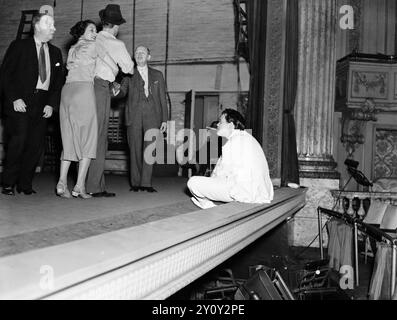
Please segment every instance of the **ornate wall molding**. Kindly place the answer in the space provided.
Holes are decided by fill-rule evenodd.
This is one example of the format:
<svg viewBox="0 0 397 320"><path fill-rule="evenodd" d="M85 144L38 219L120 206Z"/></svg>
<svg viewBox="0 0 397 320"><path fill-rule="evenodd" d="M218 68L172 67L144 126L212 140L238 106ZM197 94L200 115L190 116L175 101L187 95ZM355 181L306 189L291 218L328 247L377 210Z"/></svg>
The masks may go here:
<svg viewBox="0 0 397 320"><path fill-rule="evenodd" d="M365 99L364 103L355 105L354 107L352 106L348 109L342 113L342 129L340 141L342 142L348 154L348 157L353 158L353 155L358 146L359 145L364 144L365 140L364 131L365 133L366 123L369 121L377 121L377 117L376 115L379 111L373 100L369 98Z"/></svg>
<svg viewBox="0 0 397 320"><path fill-rule="evenodd" d="M397 125L395 128L385 127L380 126L375 128L374 137L375 141L373 151L373 167L372 171L374 176L374 180L381 179L389 179L392 181L397 179Z"/></svg>
<svg viewBox="0 0 397 320"><path fill-rule="evenodd" d="M384 72L364 72L352 71L352 86L353 88L352 93L352 97L364 98L369 96L370 93L374 98L381 99L387 99L388 93L386 84L388 83L388 74Z"/></svg>

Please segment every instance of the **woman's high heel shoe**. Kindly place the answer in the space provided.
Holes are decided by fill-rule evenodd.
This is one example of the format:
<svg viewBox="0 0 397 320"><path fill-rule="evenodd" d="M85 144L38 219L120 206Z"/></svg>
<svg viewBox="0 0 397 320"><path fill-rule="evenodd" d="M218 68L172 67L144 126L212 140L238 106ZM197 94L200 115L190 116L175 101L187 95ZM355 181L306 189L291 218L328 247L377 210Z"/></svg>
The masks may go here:
<svg viewBox="0 0 397 320"><path fill-rule="evenodd" d="M72 191L72 196L76 198L79 197L83 199L88 199L92 197L93 196L87 193L86 193L85 189L80 187L81 186L75 185L75 186Z"/></svg>
<svg viewBox="0 0 397 320"><path fill-rule="evenodd" d="M71 194L69 190L65 184L62 182L60 180L57 184L56 188L56 192L57 196L59 196L65 198L71 198Z"/></svg>

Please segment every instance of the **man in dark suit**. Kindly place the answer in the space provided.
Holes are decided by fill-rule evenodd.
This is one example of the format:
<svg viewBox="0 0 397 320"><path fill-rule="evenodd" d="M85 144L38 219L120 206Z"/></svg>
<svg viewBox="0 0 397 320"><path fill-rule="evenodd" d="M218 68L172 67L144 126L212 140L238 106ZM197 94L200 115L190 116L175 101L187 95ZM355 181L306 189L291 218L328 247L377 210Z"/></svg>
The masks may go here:
<svg viewBox="0 0 397 320"><path fill-rule="evenodd" d="M147 63L151 59L150 50L146 47L140 46L135 49L135 58L137 65L133 76L124 78L121 84L119 96L120 98L128 93L128 97L125 110L125 118L127 129L127 138L130 150L130 175L131 191L135 192L140 190L150 192L157 192L152 186L152 173L153 167L152 162L144 158L144 150L153 142L144 140L145 133L149 130L158 130L162 133L166 132L168 116L168 110L166 100L166 91L164 78L161 72L152 68L148 67ZM161 142L163 137L160 137Z"/></svg>
<svg viewBox="0 0 397 320"><path fill-rule="evenodd" d="M55 30L53 17L46 14L38 14L33 19L32 24L34 28L34 37L26 39L13 41L6 52L1 69L1 80L4 99L3 109L5 125L5 134L7 145L7 150L2 180L2 193L8 195L14 195L14 187L16 186L17 191L29 195L35 192L32 187L32 181L36 167L44 148L44 143L47 121L59 106L61 90L64 81L63 64L61 50L48 42L53 38Z"/></svg>

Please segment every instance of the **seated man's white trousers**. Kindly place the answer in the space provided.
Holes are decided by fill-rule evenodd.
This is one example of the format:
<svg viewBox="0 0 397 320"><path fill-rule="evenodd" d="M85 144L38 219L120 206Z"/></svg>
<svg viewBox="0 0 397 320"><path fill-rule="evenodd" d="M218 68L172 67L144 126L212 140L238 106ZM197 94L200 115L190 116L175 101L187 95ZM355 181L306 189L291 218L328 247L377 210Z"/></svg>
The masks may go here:
<svg viewBox="0 0 397 320"><path fill-rule="evenodd" d="M223 178L210 177L196 176L192 176L188 181L187 185L189 189L193 196L192 201L198 206L204 209L210 208L216 206L212 201L230 202L234 201L230 196L230 189L232 188L232 184L230 180Z"/></svg>

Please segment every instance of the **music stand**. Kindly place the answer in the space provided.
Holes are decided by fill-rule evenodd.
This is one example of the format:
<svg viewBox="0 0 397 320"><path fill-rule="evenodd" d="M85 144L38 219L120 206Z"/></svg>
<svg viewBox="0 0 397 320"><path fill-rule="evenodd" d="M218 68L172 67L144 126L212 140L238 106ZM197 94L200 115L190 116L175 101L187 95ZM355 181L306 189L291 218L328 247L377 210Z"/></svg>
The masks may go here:
<svg viewBox="0 0 397 320"><path fill-rule="evenodd" d="M344 163L347 167L347 171L349 172L351 178L352 178L359 184L365 187L372 187L373 183L365 176L363 172L357 169L359 162L350 159L346 159Z"/></svg>

